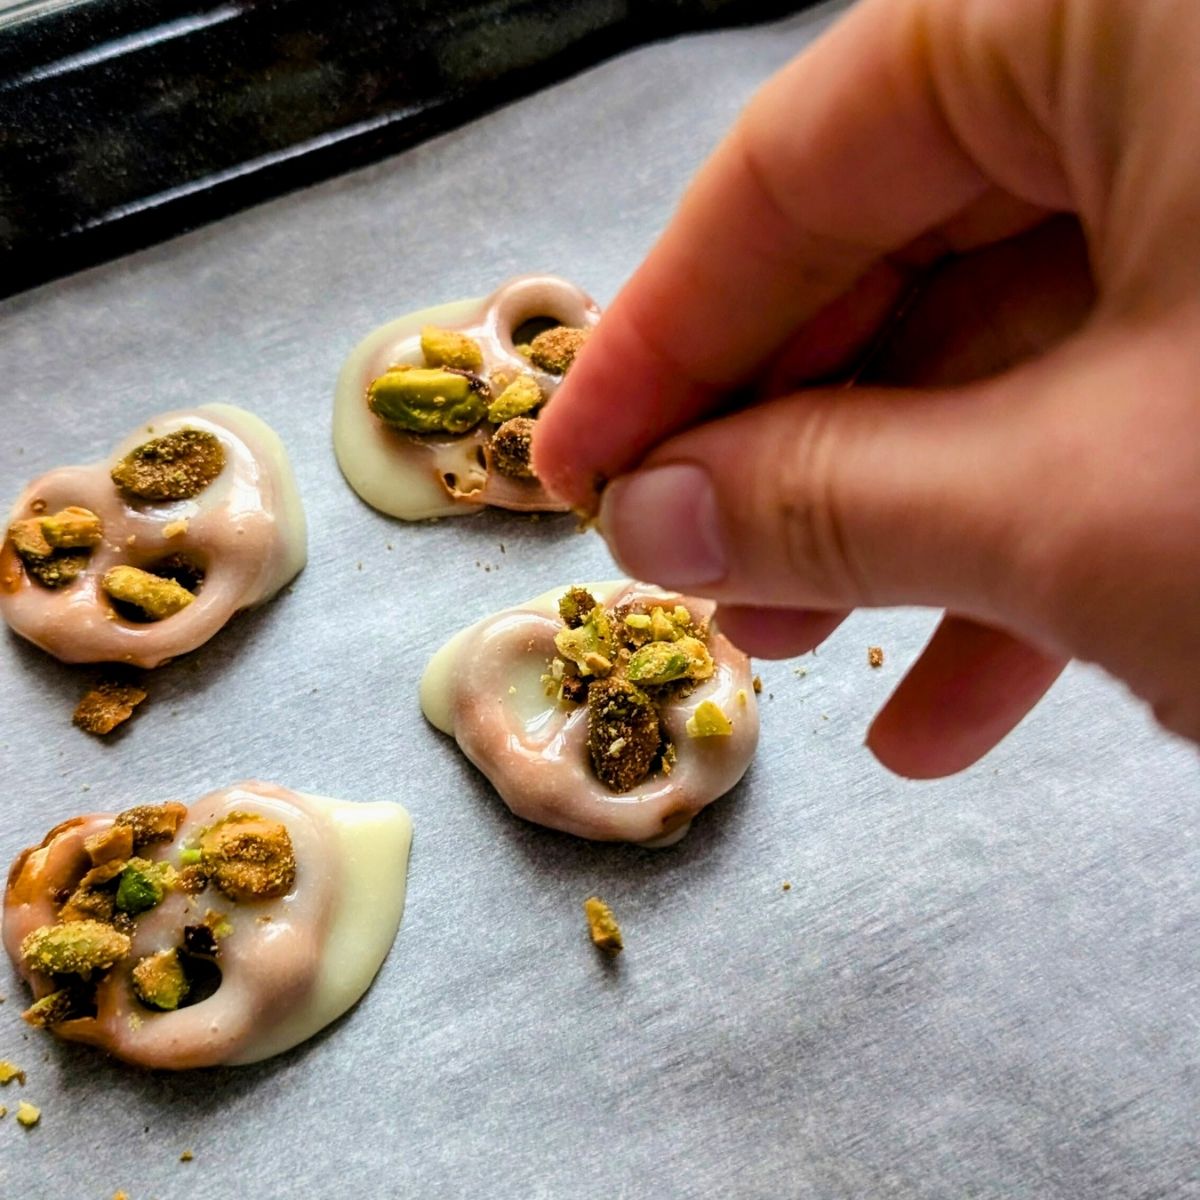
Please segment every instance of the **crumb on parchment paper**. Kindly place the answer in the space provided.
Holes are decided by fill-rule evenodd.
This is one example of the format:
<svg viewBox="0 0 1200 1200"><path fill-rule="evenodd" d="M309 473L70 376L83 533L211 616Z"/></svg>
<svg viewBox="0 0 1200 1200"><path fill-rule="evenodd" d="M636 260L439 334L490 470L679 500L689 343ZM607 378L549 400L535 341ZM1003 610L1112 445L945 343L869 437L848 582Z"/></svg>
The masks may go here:
<svg viewBox="0 0 1200 1200"><path fill-rule="evenodd" d="M595 946L603 950L615 953L623 950L623 940L620 928L609 906L598 897L593 896L584 901L584 908L588 923L590 936Z"/></svg>
<svg viewBox="0 0 1200 1200"><path fill-rule="evenodd" d="M7 1060L0 1060L0 1085L6 1085L15 1079L19 1085L24 1086L26 1082L26 1075L24 1070Z"/></svg>
<svg viewBox="0 0 1200 1200"><path fill-rule="evenodd" d="M32 1128L40 1122L41 1110L36 1106L23 1100L19 1102L16 1114L16 1121L25 1128Z"/></svg>
<svg viewBox="0 0 1200 1200"><path fill-rule="evenodd" d="M145 700L147 693L142 689L131 684L113 680L104 680L84 695L73 713L72 723L85 732L104 737L131 717L135 707Z"/></svg>
<svg viewBox="0 0 1200 1200"><path fill-rule="evenodd" d="M868 663L871 668L879 668L883 666L884 662L884 652L881 646L870 646L867 651L868 659Z"/></svg>

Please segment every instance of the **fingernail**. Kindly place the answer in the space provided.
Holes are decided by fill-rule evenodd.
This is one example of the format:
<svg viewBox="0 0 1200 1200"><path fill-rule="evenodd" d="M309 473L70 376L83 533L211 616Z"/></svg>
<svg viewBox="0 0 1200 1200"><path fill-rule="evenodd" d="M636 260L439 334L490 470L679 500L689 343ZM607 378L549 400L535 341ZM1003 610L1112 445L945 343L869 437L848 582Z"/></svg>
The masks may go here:
<svg viewBox="0 0 1200 1200"><path fill-rule="evenodd" d="M618 562L632 577L677 588L713 583L724 577L727 567L716 496L707 472L693 464L675 464L641 471L612 481L604 491L599 516L600 526Z"/></svg>

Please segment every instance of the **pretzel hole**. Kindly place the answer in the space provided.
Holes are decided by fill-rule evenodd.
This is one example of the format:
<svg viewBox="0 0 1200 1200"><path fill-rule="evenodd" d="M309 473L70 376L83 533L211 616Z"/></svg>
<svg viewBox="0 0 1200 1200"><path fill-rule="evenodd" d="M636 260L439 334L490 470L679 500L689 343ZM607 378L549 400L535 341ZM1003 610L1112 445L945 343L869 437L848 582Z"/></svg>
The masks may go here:
<svg viewBox="0 0 1200 1200"><path fill-rule="evenodd" d="M568 323L558 318L542 315L527 317L512 329L511 339L514 345L528 345L538 334Z"/></svg>
<svg viewBox="0 0 1200 1200"><path fill-rule="evenodd" d="M218 964L210 958L193 955L181 950L178 955L188 982L188 990L179 1007L184 1008L198 1004L212 997L222 984L222 973Z"/></svg>

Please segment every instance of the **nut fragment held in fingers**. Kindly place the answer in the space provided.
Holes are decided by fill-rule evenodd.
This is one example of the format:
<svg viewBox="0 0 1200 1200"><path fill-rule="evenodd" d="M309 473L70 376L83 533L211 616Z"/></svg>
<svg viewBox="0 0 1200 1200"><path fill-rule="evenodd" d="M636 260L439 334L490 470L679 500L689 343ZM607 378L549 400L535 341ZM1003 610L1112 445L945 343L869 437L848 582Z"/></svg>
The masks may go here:
<svg viewBox="0 0 1200 1200"><path fill-rule="evenodd" d="M623 940L620 928L609 906L598 897L594 896L584 901L584 908L592 942L598 948L611 953L615 953L623 950Z"/></svg>
<svg viewBox="0 0 1200 1200"><path fill-rule="evenodd" d="M593 768L600 781L613 792L627 792L645 779L650 772L661 745L661 730L656 708L644 691L626 680L614 677L593 682L588 693L588 745Z"/></svg>
<svg viewBox="0 0 1200 1200"><path fill-rule="evenodd" d="M459 331L424 325L420 332L420 343L425 362L430 367L444 366L477 373L483 368L484 360L481 347L474 339Z"/></svg>
<svg viewBox="0 0 1200 1200"><path fill-rule="evenodd" d="M110 472L113 482L124 492L139 499L161 501L189 499L199 494L215 480L225 466L225 451L219 439L207 430L181 429L150 440L136 447L117 463Z"/></svg>
<svg viewBox="0 0 1200 1200"><path fill-rule="evenodd" d="M111 598L136 607L152 620L162 620L179 612L194 602L196 596L174 580L162 577L132 566L122 565L108 569L102 580L103 591Z"/></svg>
<svg viewBox="0 0 1200 1200"><path fill-rule="evenodd" d="M531 479L535 477L531 462L532 439L535 423L533 419L526 417L515 417L506 421L496 430L491 439L491 447L494 465L501 474L514 478Z"/></svg>
<svg viewBox="0 0 1200 1200"><path fill-rule="evenodd" d="M249 901L274 898L288 894L295 881L296 863L291 839L284 825L255 814L233 813L205 831L200 840L201 864L210 881L223 893L235 901Z"/></svg>
<svg viewBox="0 0 1200 1200"><path fill-rule="evenodd" d="M534 365L550 373L565 374L590 334L590 330L565 326L558 326L539 333L530 343L529 358Z"/></svg>

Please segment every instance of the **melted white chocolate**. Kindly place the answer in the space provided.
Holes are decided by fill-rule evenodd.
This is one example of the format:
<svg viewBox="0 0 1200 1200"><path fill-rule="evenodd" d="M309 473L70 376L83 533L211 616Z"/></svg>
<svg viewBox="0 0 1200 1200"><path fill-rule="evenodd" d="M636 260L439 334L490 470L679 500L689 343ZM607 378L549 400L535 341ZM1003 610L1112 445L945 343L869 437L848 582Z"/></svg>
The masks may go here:
<svg viewBox="0 0 1200 1200"><path fill-rule="evenodd" d="M561 627L557 606L563 587L487 618L453 636L431 659L420 682L421 706L428 721L455 739L468 758L485 774L510 809L526 819L589 839L629 841L652 847L670 845L684 835L695 813L731 789L745 773L757 745L759 722L749 659L717 632L708 639L716 670L685 697L670 700L660 708L660 718L677 751L671 774L656 773L624 794L611 793L591 770L587 741L587 705L564 706L547 694L542 679L556 653L553 637ZM623 580L586 585L597 602L609 606L627 602L686 606L697 619L712 614L712 603ZM714 701L734 724L731 736L694 738L687 735L686 722L703 701Z"/></svg>
<svg viewBox="0 0 1200 1200"><path fill-rule="evenodd" d="M306 522L291 467L282 443L272 430L253 414L231 405L213 404L156 416L132 433L101 463L53 470L30 484L16 502L9 521L78 504L97 514L103 523L103 540L92 552L85 570L65 588L45 588L27 576L10 542L0 555L0 614L16 632L65 662L123 662L149 668L198 647L215 634L237 611L266 602L304 567L306 559ZM189 500L154 502L123 496L110 477L110 469L126 454L149 439L182 429L204 430L220 439L226 455L224 469L208 487ZM183 610L158 622L128 621L112 608L100 585L106 570L120 564L146 567L173 553L192 557L206 572L196 600Z"/></svg>
<svg viewBox="0 0 1200 1200"><path fill-rule="evenodd" d="M342 368L336 388L333 419L334 446L339 465L350 486L371 506L392 516L410 520L471 513L484 504L519 511L565 511L566 506L552 500L535 480L512 479L487 468L487 436L482 427L460 436L416 435L392 428L369 411L365 398L369 384L393 365L421 365L420 329L427 325L458 330L474 338L484 353L484 376L500 370L533 374L549 400L562 378L536 369L514 349L512 333L533 317L549 317L578 328L594 326L600 315L595 303L574 285L552 276L525 276L510 281L488 297L451 303L404 316L373 331L356 346Z"/></svg>
<svg viewBox="0 0 1200 1200"><path fill-rule="evenodd" d="M405 809L394 803L355 804L294 792L265 783L247 782L208 795L191 807L172 844L142 850L143 857L177 862L179 848L196 839L203 829L231 813L257 813L286 825L296 855L296 877L292 891L279 899L234 903L210 887L198 896L170 891L160 905L136 918L132 953L103 977L96 994L97 1016L68 1021L53 1027L58 1036L97 1045L138 1066L174 1069L255 1062L300 1044L349 1009L368 988L391 947L402 917L412 824ZM77 882L88 865L83 840L111 826L113 814L94 814L62 825L14 864L6 894L3 935L9 956L40 998L56 986L49 978L26 968L18 951L28 932L55 921L55 894ZM211 911L224 916L231 928L219 941L220 986L211 997L171 1012L154 1012L138 1004L130 982L132 966L143 956L181 945L183 926L201 923Z"/></svg>

